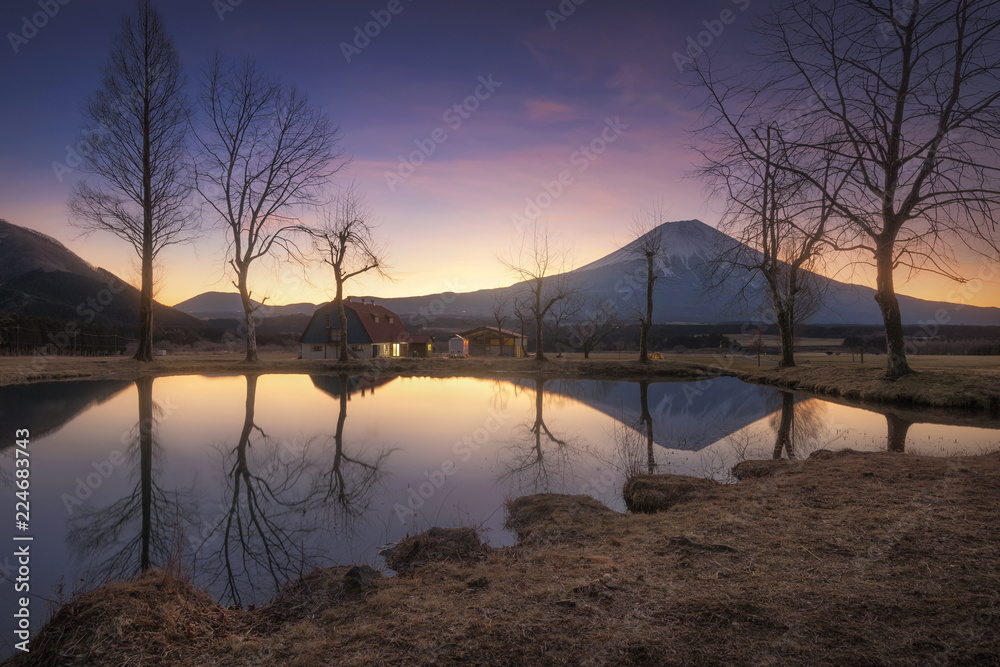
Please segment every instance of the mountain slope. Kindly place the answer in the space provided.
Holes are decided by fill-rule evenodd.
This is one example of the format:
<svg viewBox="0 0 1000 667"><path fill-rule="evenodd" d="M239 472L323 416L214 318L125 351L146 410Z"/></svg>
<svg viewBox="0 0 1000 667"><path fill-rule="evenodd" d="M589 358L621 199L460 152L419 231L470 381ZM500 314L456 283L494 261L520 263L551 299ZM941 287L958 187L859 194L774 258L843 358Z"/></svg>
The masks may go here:
<svg viewBox="0 0 1000 667"><path fill-rule="evenodd" d="M135 326L138 320L139 291L107 270L92 266L57 241L41 233L0 220L0 310L30 317L40 317L105 326ZM201 323L197 319L154 301L154 322L157 327L184 328L201 328Z"/></svg>
<svg viewBox="0 0 1000 667"><path fill-rule="evenodd" d="M709 260L720 245L736 243L733 239L697 220L664 223L661 228L665 243L667 275L657 281L654 293L654 321L658 324L681 323L710 323L760 320L759 310L739 305L736 284L709 290L705 283ZM638 240L602 258L569 272L566 277L588 297L612 301L624 315L629 313L644 294L644 281L632 251ZM457 318L481 322L489 320L495 289L456 294L448 293L393 299L378 299L380 303L419 324L438 318ZM809 321L816 324L881 324L882 320L871 288L843 283L821 276L816 277L826 288L823 305ZM899 295L904 324L917 324L934 321L942 310L950 324L987 325L1000 324L1000 309L959 305ZM512 298L519 290L519 284L501 288Z"/></svg>
<svg viewBox="0 0 1000 667"><path fill-rule="evenodd" d="M200 319L241 319L244 314L241 297L237 292L228 292L210 291L198 295L174 305L175 309ZM300 303L276 306L265 303L265 306L257 312L264 318L293 315L312 315L319 306L311 303ZM255 300L251 300L254 305L261 305Z"/></svg>

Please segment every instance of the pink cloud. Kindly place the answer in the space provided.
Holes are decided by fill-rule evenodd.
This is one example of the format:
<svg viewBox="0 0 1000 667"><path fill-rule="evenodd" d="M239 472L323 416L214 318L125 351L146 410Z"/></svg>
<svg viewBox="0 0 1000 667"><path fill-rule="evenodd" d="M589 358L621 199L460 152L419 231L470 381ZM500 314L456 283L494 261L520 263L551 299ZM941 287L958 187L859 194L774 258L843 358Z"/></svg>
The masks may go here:
<svg viewBox="0 0 1000 667"><path fill-rule="evenodd" d="M575 119L580 117L574 109L568 105L553 101L537 99L528 99L524 103L529 119L536 122L550 122L562 120Z"/></svg>

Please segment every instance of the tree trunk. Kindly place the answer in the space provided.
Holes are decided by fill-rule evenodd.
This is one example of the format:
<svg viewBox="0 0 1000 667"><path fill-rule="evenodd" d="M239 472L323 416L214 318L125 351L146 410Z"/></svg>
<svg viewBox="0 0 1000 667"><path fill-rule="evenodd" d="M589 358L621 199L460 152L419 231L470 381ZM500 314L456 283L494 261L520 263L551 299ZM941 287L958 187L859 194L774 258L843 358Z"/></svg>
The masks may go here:
<svg viewBox="0 0 1000 667"><path fill-rule="evenodd" d="M153 271L151 231L148 226L144 233L144 248L142 260L140 300L139 307L139 323L138 346L134 359L143 362L151 362L153 358Z"/></svg>
<svg viewBox="0 0 1000 667"><path fill-rule="evenodd" d="M776 312L779 331L781 358L779 364L779 368L789 368L795 366L794 353L794 317L791 309L783 309Z"/></svg>
<svg viewBox="0 0 1000 667"><path fill-rule="evenodd" d="M639 363L646 363L649 361L648 354L648 339L652 323L653 303L653 289L656 277L653 271L653 262L654 256L648 252L646 255L647 273L646 298L646 314L644 319L640 323L640 346Z"/></svg>
<svg viewBox="0 0 1000 667"><path fill-rule="evenodd" d="M151 143L150 94L148 81L144 97L144 105L142 123L143 140L142 155L142 184L143 226L142 241L139 338L135 359L144 362L152 361L153 314L152 310L153 290L152 187ZM147 56L146 71L148 77L149 71Z"/></svg>
<svg viewBox="0 0 1000 667"><path fill-rule="evenodd" d="M640 381L640 424L645 425L645 432L647 444L647 464L648 474L654 474L656 467L654 447L654 433L652 416L649 410L648 401L648 381Z"/></svg>
<svg viewBox="0 0 1000 667"><path fill-rule="evenodd" d="M247 278L245 270L239 270L238 287L244 309L246 334L246 348L247 352L244 362L258 362L257 344L255 330L255 310L251 301L247 285Z"/></svg>
<svg viewBox="0 0 1000 667"><path fill-rule="evenodd" d="M151 567L150 546L152 530L151 521L152 497L152 462L154 422L152 394L153 377L137 378L136 383L139 402L139 430L141 522L140 545L140 572L145 572Z"/></svg>
<svg viewBox="0 0 1000 667"><path fill-rule="evenodd" d="M901 453L905 452L905 447L908 430L913 423L902 419L892 414L886 415L888 429L887 444L887 451Z"/></svg>
<svg viewBox="0 0 1000 667"><path fill-rule="evenodd" d="M543 344L543 331L544 317L545 313L542 312L541 300L542 296L542 286L540 281L535 287L535 314L536 336L536 352L535 357L536 361L547 361L544 351Z"/></svg>
<svg viewBox="0 0 1000 667"><path fill-rule="evenodd" d="M340 328L339 362L346 363L349 359L347 335L347 318L346 309L343 302L343 280L338 276L336 290L336 301L338 309L338 317Z"/></svg>
<svg viewBox="0 0 1000 667"><path fill-rule="evenodd" d="M887 364L886 379L895 379L912 372L906 358L905 341L899 304L894 288L893 274L894 252L894 243L884 241L879 243L875 256L877 268L876 284L877 288L875 299L879 306L885 326L887 350Z"/></svg>
<svg viewBox="0 0 1000 667"><path fill-rule="evenodd" d="M794 458L794 451L792 439L792 430L794 418L794 394L790 392L781 392L782 402L781 415L777 431L773 454L773 459L781 459L783 451L786 451L789 459Z"/></svg>

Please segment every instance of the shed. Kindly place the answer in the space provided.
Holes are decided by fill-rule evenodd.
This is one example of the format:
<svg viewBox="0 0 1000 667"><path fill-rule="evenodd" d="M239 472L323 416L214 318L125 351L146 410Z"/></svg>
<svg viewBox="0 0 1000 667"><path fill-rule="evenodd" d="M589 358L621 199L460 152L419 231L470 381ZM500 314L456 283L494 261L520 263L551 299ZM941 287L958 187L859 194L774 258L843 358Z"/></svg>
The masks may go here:
<svg viewBox="0 0 1000 667"><path fill-rule="evenodd" d="M449 356L456 357L464 357L469 356L469 345L468 340L461 336L455 334L449 341Z"/></svg>

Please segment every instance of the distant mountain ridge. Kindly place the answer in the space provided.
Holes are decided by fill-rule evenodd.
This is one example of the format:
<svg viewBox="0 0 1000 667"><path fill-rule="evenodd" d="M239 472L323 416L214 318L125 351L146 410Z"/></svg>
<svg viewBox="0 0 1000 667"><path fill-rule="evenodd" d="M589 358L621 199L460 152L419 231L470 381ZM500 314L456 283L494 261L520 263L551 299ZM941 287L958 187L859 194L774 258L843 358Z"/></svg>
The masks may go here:
<svg viewBox="0 0 1000 667"><path fill-rule="evenodd" d="M30 317L38 317L106 326L135 327L138 321L139 291L107 270L93 266L50 236L0 219L0 310ZM196 318L154 301L154 324L158 327L199 328L203 325Z"/></svg>
<svg viewBox="0 0 1000 667"><path fill-rule="evenodd" d="M736 284L710 290L704 285L708 263L720 246L739 242L698 220L665 222L660 226L665 248L664 262L669 268L668 275L657 280L654 292L654 324L708 324L739 321L760 321L760 311L750 312L737 306ZM636 240L599 259L569 272L565 276L586 295L613 302L622 313L627 313L644 291L643 281L629 278L637 275L638 266L634 251L640 241ZM379 303L417 323L431 322L436 318L463 318L471 322L489 322L496 288L463 293L442 293L413 297L378 299ZM840 282L817 274L816 279L827 287L823 304L809 322L816 324L843 325L879 325L882 319L871 288ZM962 305L898 295L904 324L918 324L935 321L942 310L947 314L948 324L983 325L1000 325L1000 308ZM512 299L520 287L516 284L499 289Z"/></svg>
<svg viewBox="0 0 1000 667"><path fill-rule="evenodd" d="M199 319L240 319L245 315L240 295L235 292L210 291L202 293L174 305L174 308ZM292 315L312 315L319 306L315 304L305 302L278 306L273 306L266 303L258 312L264 318ZM261 304L255 300L250 300L256 307Z"/></svg>

